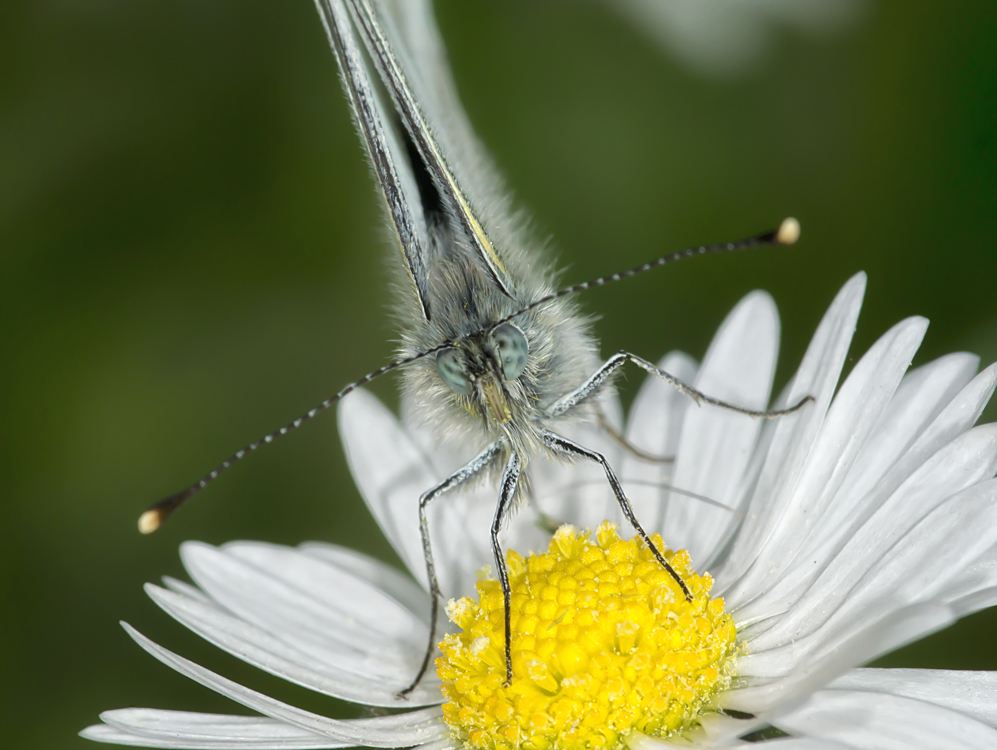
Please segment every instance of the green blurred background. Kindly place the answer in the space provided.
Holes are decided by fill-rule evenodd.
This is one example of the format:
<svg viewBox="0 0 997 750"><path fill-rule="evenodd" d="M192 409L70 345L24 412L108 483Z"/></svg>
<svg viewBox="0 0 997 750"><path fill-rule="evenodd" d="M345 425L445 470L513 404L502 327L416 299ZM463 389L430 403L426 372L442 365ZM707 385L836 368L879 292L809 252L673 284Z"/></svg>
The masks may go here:
<svg viewBox="0 0 997 750"><path fill-rule="evenodd" d="M282 424L391 356L381 215L317 16L310 2L9 0L0 5L0 291L3 496L0 655L4 748L84 747L74 734L107 708L133 705L236 712L240 709L162 667L136 648L115 623L122 618L172 648L236 679L316 710L342 715L346 708L262 676L171 623L142 593L141 583L182 572L175 550L183 539L331 540L394 560L351 483L331 416L302 430L233 471L153 537L139 537L134 520L148 503L191 482L232 450ZM571 282L613 271L690 244L736 238L796 214L805 228L798 248L692 261L587 296L605 353L624 347L654 358L675 347L701 357L715 327L737 299L759 286L772 292L782 312L784 339L778 378L786 381L832 295L849 276L864 268L871 281L852 356L904 316L923 313L933 321L918 362L963 348L997 359L997 253L994 246L997 156L997 4L888 1L850 32L821 40L782 33L767 65L735 81L706 80L682 66L604 7L590 3L440 1L438 15L469 115L542 235L551 235ZM997 669L997 614L983 613L883 661L892 665ZM373 390L395 404L394 382L380 382Z"/></svg>

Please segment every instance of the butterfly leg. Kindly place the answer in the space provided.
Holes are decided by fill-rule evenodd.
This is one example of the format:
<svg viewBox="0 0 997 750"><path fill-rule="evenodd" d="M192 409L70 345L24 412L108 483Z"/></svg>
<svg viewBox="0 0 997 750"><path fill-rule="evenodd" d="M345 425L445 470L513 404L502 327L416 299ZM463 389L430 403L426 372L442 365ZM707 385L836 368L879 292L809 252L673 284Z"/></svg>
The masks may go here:
<svg viewBox="0 0 997 750"><path fill-rule="evenodd" d="M542 438L546 446L555 453L571 458L581 458L597 462L603 467L608 481L625 517L650 550L659 563L675 580L688 600L692 601L692 595L683 579L667 561L638 521L631 505L619 481L607 460L602 454L584 447L562 436L547 430L543 430Z"/></svg>
<svg viewBox="0 0 997 750"><path fill-rule="evenodd" d="M637 446L633 445L625 436L611 424L606 416L600 409L597 414L597 420L600 427L615 441L630 454L640 460L648 463L663 464L673 464L675 460L675 456L658 456L647 452Z"/></svg>
<svg viewBox="0 0 997 750"><path fill-rule="evenodd" d="M621 351L611 357L577 389L558 400L547 411L547 416L552 417L560 416L585 401L598 391L625 363L629 361L661 379L698 404L705 403L749 416L766 419L776 418L794 413L813 400L813 396L806 396L796 404L787 408L771 410L753 410L711 397L688 385L644 359L626 351Z"/></svg>
<svg viewBox="0 0 997 750"><path fill-rule="evenodd" d="M436 645L436 627L439 610L439 601L442 595L437 578L429 533L427 514L427 507L435 499L441 495L464 484L477 476L488 467L505 447L504 441L497 441L486 448L468 463L421 496L419 505L420 532L430 591L431 609L428 644L419 671L411 684L396 695L403 698L414 690L427 671Z"/></svg>
<svg viewBox="0 0 997 750"><path fill-rule="evenodd" d="M511 654L511 591L508 570L502 551L498 536L507 515L513 504L522 471L522 461L514 451L510 456L506 465L500 486L500 495L491 529L491 543L494 560L502 589L505 616L504 637L504 653L506 669L505 686L511 685L512 677Z"/></svg>

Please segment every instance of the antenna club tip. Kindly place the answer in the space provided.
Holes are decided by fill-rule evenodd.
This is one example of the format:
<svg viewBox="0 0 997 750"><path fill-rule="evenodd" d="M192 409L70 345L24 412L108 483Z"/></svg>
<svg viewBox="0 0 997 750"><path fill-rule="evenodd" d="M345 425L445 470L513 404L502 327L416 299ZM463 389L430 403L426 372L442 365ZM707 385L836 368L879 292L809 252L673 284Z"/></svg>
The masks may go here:
<svg viewBox="0 0 997 750"><path fill-rule="evenodd" d="M159 510L155 509L151 509L144 512L138 519L138 528L139 532L145 535L150 534L157 530L160 526L162 522L162 516Z"/></svg>
<svg viewBox="0 0 997 750"><path fill-rule="evenodd" d="M799 221L791 216L782 221L776 233L775 237L776 243L787 246L795 244L799 239L801 232L801 226Z"/></svg>

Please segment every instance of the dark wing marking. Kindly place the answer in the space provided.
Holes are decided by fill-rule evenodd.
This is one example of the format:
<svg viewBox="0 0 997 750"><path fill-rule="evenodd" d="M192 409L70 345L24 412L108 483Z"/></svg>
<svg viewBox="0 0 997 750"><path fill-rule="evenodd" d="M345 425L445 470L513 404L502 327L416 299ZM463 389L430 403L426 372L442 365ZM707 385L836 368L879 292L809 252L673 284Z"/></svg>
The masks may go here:
<svg viewBox="0 0 997 750"><path fill-rule="evenodd" d="M443 129L446 120L460 120L464 115L450 89L449 75L431 23L429 6L419 0L409 0L409 4L384 2L383 7L390 13L389 20L397 20L406 36L405 41L416 49L406 51L413 60L402 60L396 53L388 30L368 0L347 0L363 38L410 136L424 163L433 176L441 193L497 285L507 295L513 298L513 286L508 272L472 207L456 176L453 161L445 156L434 129ZM413 62L429 67L420 92L435 100L427 102L453 111L435 111L432 124L412 87L419 70L407 75L404 66ZM462 140L469 142L471 138L469 133L461 132ZM457 128L465 130L461 120Z"/></svg>
<svg viewBox="0 0 997 750"><path fill-rule="evenodd" d="M388 214L404 260L426 320L431 319L427 255L430 244L425 211L420 198L419 186L400 134L392 124L394 111L385 106L382 97L374 87L370 67L359 45L347 10L341 0L316 0L316 4L339 65L344 86L388 209Z"/></svg>

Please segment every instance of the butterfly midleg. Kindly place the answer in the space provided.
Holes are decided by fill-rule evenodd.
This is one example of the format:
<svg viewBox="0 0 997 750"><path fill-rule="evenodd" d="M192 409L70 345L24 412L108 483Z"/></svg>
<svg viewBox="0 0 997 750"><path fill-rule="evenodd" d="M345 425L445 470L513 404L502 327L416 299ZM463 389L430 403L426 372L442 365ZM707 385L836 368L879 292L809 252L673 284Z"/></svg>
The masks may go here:
<svg viewBox="0 0 997 750"><path fill-rule="evenodd" d="M509 458L502 477L500 495L491 529L491 542L494 560L502 588L505 620L504 633L504 653L506 669L505 686L511 685L512 677L511 654L511 591L507 566L498 537L504 519L513 502L522 472L522 461L514 451Z"/></svg>
<svg viewBox="0 0 997 750"><path fill-rule="evenodd" d="M553 451L572 458L583 458L594 461L602 465L609 483L624 515L661 565L676 581L688 600L692 601L692 595L682 578L666 560L638 521L631 505L617 477L606 459L602 454L584 447L564 437L545 429L541 435L547 447Z"/></svg>
<svg viewBox="0 0 997 750"><path fill-rule="evenodd" d="M753 410L714 398L686 384L643 358L625 351L621 351L611 357L577 389L558 400L546 411L549 417L560 416L597 393L616 371L629 361L663 380L680 392L692 399L698 404L705 403L749 416L766 419L784 416L794 413L813 400L813 396L806 396L793 406L784 409L770 410Z"/></svg>
<svg viewBox="0 0 997 750"><path fill-rule="evenodd" d="M618 430L611 424L601 409L597 413L597 420L599 425L607 434L630 454L640 460L648 463L663 464L673 464L675 460L675 456L659 456L651 454L634 445Z"/></svg>
<svg viewBox="0 0 997 750"><path fill-rule="evenodd" d="M491 444L469 462L421 496L419 504L420 532L430 590L431 608L428 645L421 666L413 682L407 687L397 693L398 697L404 697L413 691L427 671L436 643L436 626L439 609L439 600L442 595L439 587L432 550L426 509L435 498L450 490L458 487L477 476L490 465L495 458L505 447L505 443L500 440Z"/></svg>

